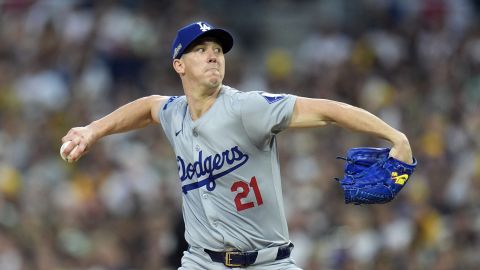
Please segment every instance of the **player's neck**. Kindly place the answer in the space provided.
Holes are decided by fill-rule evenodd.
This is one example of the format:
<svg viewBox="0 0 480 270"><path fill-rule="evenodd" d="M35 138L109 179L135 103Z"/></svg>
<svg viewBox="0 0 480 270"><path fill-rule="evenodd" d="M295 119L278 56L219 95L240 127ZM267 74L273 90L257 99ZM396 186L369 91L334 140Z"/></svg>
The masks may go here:
<svg viewBox="0 0 480 270"><path fill-rule="evenodd" d="M215 101L221 89L221 85L212 89L185 89L185 92L189 108L191 119L196 120L202 116L202 115L208 111Z"/></svg>

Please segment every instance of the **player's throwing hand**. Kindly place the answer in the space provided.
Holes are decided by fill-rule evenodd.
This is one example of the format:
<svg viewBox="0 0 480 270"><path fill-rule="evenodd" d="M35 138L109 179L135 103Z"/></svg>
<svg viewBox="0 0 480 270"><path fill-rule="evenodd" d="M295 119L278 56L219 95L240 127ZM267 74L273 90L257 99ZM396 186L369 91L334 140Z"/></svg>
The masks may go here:
<svg viewBox="0 0 480 270"><path fill-rule="evenodd" d="M64 147L63 151L61 151L61 155L65 157L68 162L75 162L79 160L83 155L85 155L96 140L94 134L93 129L90 125L85 127L77 127L70 129L68 133L62 139L62 143L65 144L70 141L70 143Z"/></svg>

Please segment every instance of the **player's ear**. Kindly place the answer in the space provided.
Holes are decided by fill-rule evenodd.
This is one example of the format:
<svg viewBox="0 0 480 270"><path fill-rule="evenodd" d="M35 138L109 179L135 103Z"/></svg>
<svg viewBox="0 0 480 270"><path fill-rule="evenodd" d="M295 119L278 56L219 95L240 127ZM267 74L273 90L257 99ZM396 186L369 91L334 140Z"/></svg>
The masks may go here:
<svg viewBox="0 0 480 270"><path fill-rule="evenodd" d="M184 62L180 59L174 59L173 64L172 64L175 71L179 74L183 74L185 69L185 67Z"/></svg>

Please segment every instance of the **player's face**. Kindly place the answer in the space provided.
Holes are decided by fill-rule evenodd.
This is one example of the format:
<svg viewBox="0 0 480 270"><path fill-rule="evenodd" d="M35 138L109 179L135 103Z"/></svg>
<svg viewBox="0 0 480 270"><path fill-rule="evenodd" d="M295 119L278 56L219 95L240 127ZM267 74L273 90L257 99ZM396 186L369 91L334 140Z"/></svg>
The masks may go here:
<svg viewBox="0 0 480 270"><path fill-rule="evenodd" d="M184 64L184 73L185 75L201 84L203 84L207 87L211 88L218 87L223 81L225 70L225 60L222 48L220 44L214 40L210 39L206 39L197 43L186 53L182 57Z"/></svg>

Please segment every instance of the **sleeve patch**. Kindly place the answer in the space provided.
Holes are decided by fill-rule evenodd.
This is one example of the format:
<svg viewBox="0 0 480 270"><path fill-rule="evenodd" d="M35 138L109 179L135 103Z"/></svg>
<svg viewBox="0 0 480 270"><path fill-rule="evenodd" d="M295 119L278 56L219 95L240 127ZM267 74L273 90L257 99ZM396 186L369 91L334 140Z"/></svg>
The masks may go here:
<svg viewBox="0 0 480 270"><path fill-rule="evenodd" d="M281 100L285 98L287 96L284 94L273 94L265 92L260 92L262 93L258 93L270 104L272 104Z"/></svg>

